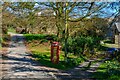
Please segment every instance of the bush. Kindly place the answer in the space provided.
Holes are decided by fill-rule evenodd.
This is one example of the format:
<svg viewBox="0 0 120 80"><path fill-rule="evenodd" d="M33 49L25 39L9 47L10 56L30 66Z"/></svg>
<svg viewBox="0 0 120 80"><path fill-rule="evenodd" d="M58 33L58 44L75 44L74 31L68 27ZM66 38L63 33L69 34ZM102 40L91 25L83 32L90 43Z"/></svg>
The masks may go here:
<svg viewBox="0 0 120 80"><path fill-rule="evenodd" d="M74 38L70 37L68 38L67 51L71 53L78 54L83 53L85 49L85 48L87 48L92 51L94 48L98 47L100 39L96 37L94 37L86 36L88 37L84 36L78 36ZM64 44L63 46L63 51L64 49ZM86 47L84 46L86 45Z"/></svg>
<svg viewBox="0 0 120 80"><path fill-rule="evenodd" d="M27 41L34 40L42 40L43 38L43 43L45 41L45 42L48 40L56 40L56 35L51 35L39 34L24 34L25 37ZM46 41L45 40L46 39Z"/></svg>
<svg viewBox="0 0 120 80"><path fill-rule="evenodd" d="M55 35L46 35L46 39L49 40L57 41L55 40L57 40L57 36Z"/></svg>
<svg viewBox="0 0 120 80"><path fill-rule="evenodd" d="M68 58L68 63L67 61L68 64L66 65L71 66L77 66L84 60L81 58Z"/></svg>
<svg viewBox="0 0 120 80"><path fill-rule="evenodd" d="M40 43L47 42L49 41L45 39L44 39L40 41L42 42Z"/></svg>
<svg viewBox="0 0 120 80"><path fill-rule="evenodd" d="M24 34L24 35L27 41L28 40L37 40L44 39L46 35L40 34Z"/></svg>
<svg viewBox="0 0 120 80"><path fill-rule="evenodd" d="M106 61L107 68L107 72L109 76L109 79L119 79L118 75L119 77L120 75L120 69L119 71L120 66L119 62L114 60L115 61Z"/></svg>
<svg viewBox="0 0 120 80"><path fill-rule="evenodd" d="M98 67L97 72L93 73L93 78L96 78L98 80L119 80L120 78L120 64L117 60L113 59L115 60L106 61L103 63Z"/></svg>

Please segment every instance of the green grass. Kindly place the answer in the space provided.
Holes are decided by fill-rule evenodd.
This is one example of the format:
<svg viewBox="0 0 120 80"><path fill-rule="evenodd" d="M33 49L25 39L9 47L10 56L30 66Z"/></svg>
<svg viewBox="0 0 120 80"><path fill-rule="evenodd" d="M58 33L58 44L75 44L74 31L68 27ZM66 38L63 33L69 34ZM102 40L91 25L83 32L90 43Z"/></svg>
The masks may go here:
<svg viewBox="0 0 120 80"><path fill-rule="evenodd" d="M103 46L101 47L108 48L118 48L120 46L117 44L112 43L112 41L110 40L103 40L104 44L100 44Z"/></svg>
<svg viewBox="0 0 120 80"><path fill-rule="evenodd" d="M110 60L112 61L107 61L100 65L97 71L97 73L96 71L93 75L93 78L95 78L99 80L102 80L100 79L105 80L103 79L108 80L120 80L120 65L118 61L116 60Z"/></svg>
<svg viewBox="0 0 120 80"><path fill-rule="evenodd" d="M117 44L113 44L105 43L103 46L110 48L119 48L119 45Z"/></svg>
<svg viewBox="0 0 120 80"><path fill-rule="evenodd" d="M42 53L38 52L33 52L33 57L35 57L37 61L38 61L42 64L46 66L55 68L60 69L65 69L65 67L63 61L63 57L64 56L60 55L60 60L59 64L55 64L50 61L50 52L40 52Z"/></svg>
<svg viewBox="0 0 120 80"><path fill-rule="evenodd" d="M60 60L58 64L55 64L50 61L50 52L31 52L33 53L33 57L42 64L46 66L58 69L64 70L72 68L76 66L81 62L84 60L81 58L70 58L75 56L71 55L71 57L69 57L69 62L67 63L64 62L64 55L62 52L60 55L60 59L58 60Z"/></svg>
<svg viewBox="0 0 120 80"><path fill-rule="evenodd" d="M58 69L64 70L72 68L78 65L85 60L84 56L78 57L72 54L68 54L69 60L68 58L68 63L65 63L64 60L64 52L62 51L60 51L60 59L58 64L55 64L50 61L50 55L51 57L50 50L51 47L49 43L44 43L46 44L43 43L36 46L35 47L36 43L35 45L34 41L31 43L27 44L27 46L32 53L33 57L38 61L41 63L39 64L42 64L46 66Z"/></svg>
<svg viewBox="0 0 120 80"><path fill-rule="evenodd" d="M15 29L10 27L9 29L8 27L8 32L16 33Z"/></svg>
<svg viewBox="0 0 120 80"><path fill-rule="evenodd" d="M102 42L112 44L112 41L110 40L105 40Z"/></svg>
<svg viewBox="0 0 120 80"><path fill-rule="evenodd" d="M34 58L42 64L46 66L59 69L64 70L72 68L78 65L85 60L84 56L82 56L78 57L72 54L68 54L68 61L66 64L64 61L64 52L62 51L60 51L60 59L58 64L55 64L50 61L50 55L51 57L50 52L51 48L50 44L51 46L50 40L54 40L56 39L56 35L52 35L40 34L24 34L25 37L27 42L27 46L30 50L32 53Z"/></svg>

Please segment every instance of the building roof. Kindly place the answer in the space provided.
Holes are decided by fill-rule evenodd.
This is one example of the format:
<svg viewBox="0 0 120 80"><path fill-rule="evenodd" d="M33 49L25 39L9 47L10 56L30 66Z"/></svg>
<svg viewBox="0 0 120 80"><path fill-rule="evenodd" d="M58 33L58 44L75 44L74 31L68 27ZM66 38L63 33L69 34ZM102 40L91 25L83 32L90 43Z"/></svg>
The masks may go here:
<svg viewBox="0 0 120 80"><path fill-rule="evenodd" d="M117 28L118 32L120 32L120 22L119 22L115 23L115 24Z"/></svg>
<svg viewBox="0 0 120 80"><path fill-rule="evenodd" d="M38 16L54 16L55 14L56 13L52 10L48 9L44 10L43 10L37 13Z"/></svg>

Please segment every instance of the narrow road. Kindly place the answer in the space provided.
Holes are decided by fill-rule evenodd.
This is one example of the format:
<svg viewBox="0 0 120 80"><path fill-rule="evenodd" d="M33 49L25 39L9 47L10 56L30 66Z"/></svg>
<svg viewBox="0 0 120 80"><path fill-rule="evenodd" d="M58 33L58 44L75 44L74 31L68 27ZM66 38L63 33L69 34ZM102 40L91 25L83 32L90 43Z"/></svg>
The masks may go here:
<svg viewBox="0 0 120 80"><path fill-rule="evenodd" d="M29 57L30 54L27 53L27 50L24 44L24 38L22 34L16 34L10 33L11 37L11 40L10 45L8 49L8 51L6 57L3 57L2 60L2 64L0 62L0 66L1 64L2 66L2 80L9 79L17 79L15 78L22 79L29 79L27 80L31 79L35 80L36 79L42 80L44 79L53 80L53 77L46 71L42 69L42 66L39 66L38 63L30 59L30 55Z"/></svg>

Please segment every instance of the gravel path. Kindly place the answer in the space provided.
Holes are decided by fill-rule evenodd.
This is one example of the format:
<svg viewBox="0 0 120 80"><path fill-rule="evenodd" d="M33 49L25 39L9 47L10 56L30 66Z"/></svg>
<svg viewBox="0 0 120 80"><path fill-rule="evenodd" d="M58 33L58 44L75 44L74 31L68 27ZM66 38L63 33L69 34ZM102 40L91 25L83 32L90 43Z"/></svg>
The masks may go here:
<svg viewBox="0 0 120 80"><path fill-rule="evenodd" d="M41 80L40 79L42 80L45 79L52 80L55 78L44 69L44 66L42 66L38 65L38 63L32 60L31 61L30 54L27 53L27 50L24 44L24 39L22 34L14 34L10 33L11 37L11 40L10 45L8 49L7 55L6 56L8 57L3 57L2 61L1 59L2 63L3 64L0 64L2 67L2 78L3 80L8 79L17 79L15 78L20 79L33 79L33 80L37 79Z"/></svg>
<svg viewBox="0 0 120 80"><path fill-rule="evenodd" d="M101 62L102 64L104 60L92 59L87 61L86 61L82 63L78 66L72 69L64 71L60 71L57 73L52 73L58 78L56 79L63 80L97 80L93 78L92 79L92 74L98 70L96 69L100 66Z"/></svg>

